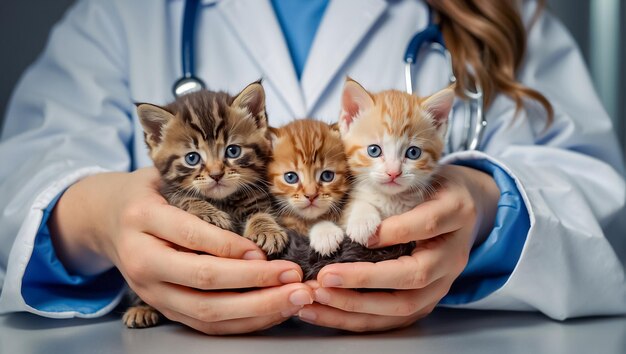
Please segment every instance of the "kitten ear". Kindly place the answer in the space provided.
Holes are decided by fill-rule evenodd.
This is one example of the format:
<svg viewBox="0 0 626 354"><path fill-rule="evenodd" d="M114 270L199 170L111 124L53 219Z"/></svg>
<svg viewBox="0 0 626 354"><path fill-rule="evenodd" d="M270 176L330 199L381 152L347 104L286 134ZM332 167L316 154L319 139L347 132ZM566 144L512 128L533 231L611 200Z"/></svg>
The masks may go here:
<svg viewBox="0 0 626 354"><path fill-rule="evenodd" d="M427 112L434 122L434 124L440 134L445 134L447 127L449 114L452 108L455 97L454 85L453 85L434 94L426 98L421 104L422 109Z"/></svg>
<svg viewBox="0 0 626 354"><path fill-rule="evenodd" d="M249 85L245 88L237 95L230 107L234 107L244 109L251 113L260 129L264 129L267 128L267 119L265 111L265 94L263 86L261 84L261 79Z"/></svg>
<svg viewBox="0 0 626 354"><path fill-rule="evenodd" d="M336 135L340 137L340 128L339 123L332 123L334 124L329 124L330 131L331 133Z"/></svg>
<svg viewBox="0 0 626 354"><path fill-rule="evenodd" d="M272 127L268 127L268 134L269 138L272 148L274 148L279 138L279 129L277 128Z"/></svg>
<svg viewBox="0 0 626 354"><path fill-rule="evenodd" d="M151 149L161 144L163 127L172 119L175 118L173 114L161 107L146 103L136 103L138 117L143 128L146 134L146 142L149 148Z"/></svg>
<svg viewBox="0 0 626 354"><path fill-rule="evenodd" d="M342 108L339 123L339 127L342 134L347 132L353 121L362 113L373 107L374 101L372 97L360 84L348 77L345 83L342 95Z"/></svg>

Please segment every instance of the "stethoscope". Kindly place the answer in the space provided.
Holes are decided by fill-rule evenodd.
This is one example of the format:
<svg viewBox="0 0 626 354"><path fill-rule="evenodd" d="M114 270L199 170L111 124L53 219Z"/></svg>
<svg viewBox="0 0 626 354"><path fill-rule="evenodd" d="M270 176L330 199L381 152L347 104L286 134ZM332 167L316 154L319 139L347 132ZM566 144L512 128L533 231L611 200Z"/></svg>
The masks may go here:
<svg viewBox="0 0 626 354"><path fill-rule="evenodd" d="M174 83L173 90L174 96L177 98L187 94L201 90L207 87L200 78L195 75L195 65L194 40L196 19L200 1L198 0L186 0L184 10L182 28L181 57L181 63L183 76Z"/></svg>
<svg viewBox="0 0 626 354"><path fill-rule="evenodd" d="M178 97L206 88L205 83L195 74L194 51L194 43L195 27L200 0L186 0L183 14L181 54L182 77L177 80L173 87L174 96ZM460 139L453 139L449 123L446 134L446 153L461 150L475 150L479 147L487 122L483 113L483 104L484 94L481 86L476 80L475 85L475 91L471 91L465 88L464 93L468 98L465 102L463 129L464 133ZM429 21L425 29L415 34L409 43L404 55L405 69L405 80L406 90L409 94L413 94L413 83L412 76L413 66L417 63L417 59L420 49L429 42L430 49L435 49L443 55L449 68L449 84L457 82L454 74L450 52L446 48L440 26L435 22L433 12L429 5ZM456 149L453 145L452 140L458 140Z"/></svg>
<svg viewBox="0 0 626 354"><path fill-rule="evenodd" d="M471 91L464 87L464 93L468 98L465 102L463 129L464 135L458 139L453 139L451 125L449 123L445 138L446 144L446 152L448 153L460 150L477 150L481 141L487 122L483 112L483 103L484 93L479 82L475 81L475 91ZM428 43L430 43L430 48L440 52L444 57L449 68L449 84L456 83L456 77L453 70L451 54L447 49L445 45L442 32L439 26L434 19L434 14L431 7L428 5L428 24L425 29L415 34L410 41L405 52L404 58L405 66L405 80L406 90L409 94L413 93L412 69L417 61L417 57L421 48ZM453 140L459 140L458 144L459 148L454 149ZM454 113L450 112L450 118Z"/></svg>

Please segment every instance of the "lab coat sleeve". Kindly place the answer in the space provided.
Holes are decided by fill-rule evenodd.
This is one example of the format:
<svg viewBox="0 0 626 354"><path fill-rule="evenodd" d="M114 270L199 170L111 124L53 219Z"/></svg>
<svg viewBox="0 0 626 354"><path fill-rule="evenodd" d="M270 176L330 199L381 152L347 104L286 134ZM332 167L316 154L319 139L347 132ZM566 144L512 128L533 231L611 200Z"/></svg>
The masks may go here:
<svg viewBox="0 0 626 354"><path fill-rule="evenodd" d="M528 210L530 225L520 256L513 271L501 287L484 297L458 306L480 309L537 310L557 320L584 315L626 314L626 283L624 273L624 228L618 225L625 219L624 206L626 198L622 156L609 118L599 102L579 51L564 27L545 11L530 30L526 58L517 77L524 84L540 91L550 100L555 110L554 122L546 128L546 114L538 104L528 101L523 111L516 115L514 102L501 94L494 101L488 112L488 129L482 143L482 152L464 152L452 154L445 159L444 163L457 163L469 160L485 160L498 166L513 178ZM528 2L523 12L527 20L532 16L535 2Z"/></svg>
<svg viewBox="0 0 626 354"><path fill-rule="evenodd" d="M493 227L487 238L471 250L467 264L460 276L456 279L447 295L441 300L440 305L457 305L475 301L485 297L501 287L508 280L518 261L530 227L530 220L527 208L520 192L513 178L499 166L486 159L460 159L454 163L483 171L492 177L500 191L500 195Z"/></svg>
<svg viewBox="0 0 626 354"><path fill-rule="evenodd" d="M70 185L87 176L106 171L128 171L131 167L130 149L132 138L131 110L133 106L128 87L127 59L122 24L118 23L113 1L82 1L75 5L54 29L43 54L27 71L16 88L8 109L0 149L0 209L3 213L0 217L0 313L27 311L50 317L95 317L110 311L120 299L124 287L118 282L112 282L107 290L114 294L95 311L84 311L80 308L70 308L57 312L46 311L32 307L23 297L22 288L25 269L30 267L35 238L44 217L44 211L56 197ZM106 287L107 277L103 277L101 286ZM66 284L58 287L59 291L67 290Z"/></svg>
<svg viewBox="0 0 626 354"><path fill-rule="evenodd" d="M27 305L39 311L54 314L66 312L74 312L92 316L108 306L116 302L115 299L122 294L119 290L124 288L124 280L118 271L114 268L97 275L83 276L69 273L57 257L50 235L47 223L54 207L62 194L59 194L43 211L43 215L40 227L35 238L32 254L22 277L21 295Z"/></svg>

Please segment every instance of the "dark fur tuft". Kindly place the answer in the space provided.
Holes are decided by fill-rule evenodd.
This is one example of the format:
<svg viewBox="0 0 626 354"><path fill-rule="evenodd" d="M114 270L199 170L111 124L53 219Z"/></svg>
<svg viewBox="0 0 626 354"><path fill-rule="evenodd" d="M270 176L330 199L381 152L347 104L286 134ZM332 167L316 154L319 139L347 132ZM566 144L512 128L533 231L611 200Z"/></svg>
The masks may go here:
<svg viewBox="0 0 626 354"><path fill-rule="evenodd" d="M310 247L308 238L291 231L288 233L289 243L285 250L279 254L268 258L271 259L282 259L294 262L302 268L305 281L315 279L320 270L326 265L334 263L367 262L378 262L386 260L396 259L404 255L410 255L415 248L415 242L387 247L380 249L369 249L357 243L352 242L348 237L344 239L339 249L332 255L325 257L321 256Z"/></svg>

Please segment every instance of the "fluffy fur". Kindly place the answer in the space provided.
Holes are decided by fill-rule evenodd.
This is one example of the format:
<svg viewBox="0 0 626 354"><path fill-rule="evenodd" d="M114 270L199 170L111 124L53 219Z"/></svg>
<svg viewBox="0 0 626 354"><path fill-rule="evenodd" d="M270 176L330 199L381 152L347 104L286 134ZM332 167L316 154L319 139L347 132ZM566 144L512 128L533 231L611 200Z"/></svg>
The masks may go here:
<svg viewBox="0 0 626 354"><path fill-rule="evenodd" d="M313 120L298 120L279 128L272 128L273 160L268 166L270 189L277 202L280 225L309 237L311 247L321 255L329 255L336 251L344 237L344 231L336 224L339 220L349 187L349 174L342 141L337 127Z"/></svg>
<svg viewBox="0 0 626 354"><path fill-rule="evenodd" d="M280 253L287 242L287 234L277 223L274 216L270 214L271 202L266 181L266 168L271 155L271 146L265 110L265 94L262 86L257 82L248 86L235 97L223 92L202 91L184 96L164 107L148 104L138 104L137 112L145 133L145 139L152 159L162 178L161 192L168 202L218 227L236 232L255 242L268 254ZM124 316L124 321L128 327L146 327L156 324L159 316L155 309L139 301Z"/></svg>
<svg viewBox="0 0 626 354"><path fill-rule="evenodd" d="M437 162L442 154L448 114L454 98L453 88L449 88L425 98L420 98L398 91L386 91L372 95L357 83L349 79L345 85L342 100L342 111L339 124L349 166L354 182L344 216L343 223L349 237L343 240L337 252L330 256L323 256L312 250L304 240L296 235L291 236L289 245L280 258L292 261L300 265L304 272L305 280L315 279L320 269L327 264L365 261L376 262L392 259L411 254L415 246L414 242L377 249L366 248L368 239L377 229L381 220L390 216L408 211L424 200L431 191L432 178L437 169ZM373 145L378 146L372 155L368 150ZM413 147L420 150L412 150L407 157L408 150Z"/></svg>
<svg viewBox="0 0 626 354"><path fill-rule="evenodd" d="M426 198L431 188L432 179L438 167L437 163L443 151L447 120L454 98L454 88L447 88L429 97L421 98L400 91L392 90L371 94L355 81L348 79L345 85L342 100L342 111L339 124L350 168L355 177L355 183L345 215L344 222L346 233L351 240L363 245L367 245L368 240L376 231L382 220L390 216L409 211Z"/></svg>
<svg viewBox="0 0 626 354"><path fill-rule="evenodd" d="M316 279L318 273L326 265L334 263L369 262L376 262L398 258L404 255L410 255L415 247L414 243L395 245L379 249L370 249L364 246L354 242L349 239L344 237L335 253L326 256L319 253L312 248L306 238L290 230L289 235L289 243L284 252L267 258L272 259L282 259L291 261L299 265L303 271L304 281Z"/></svg>

